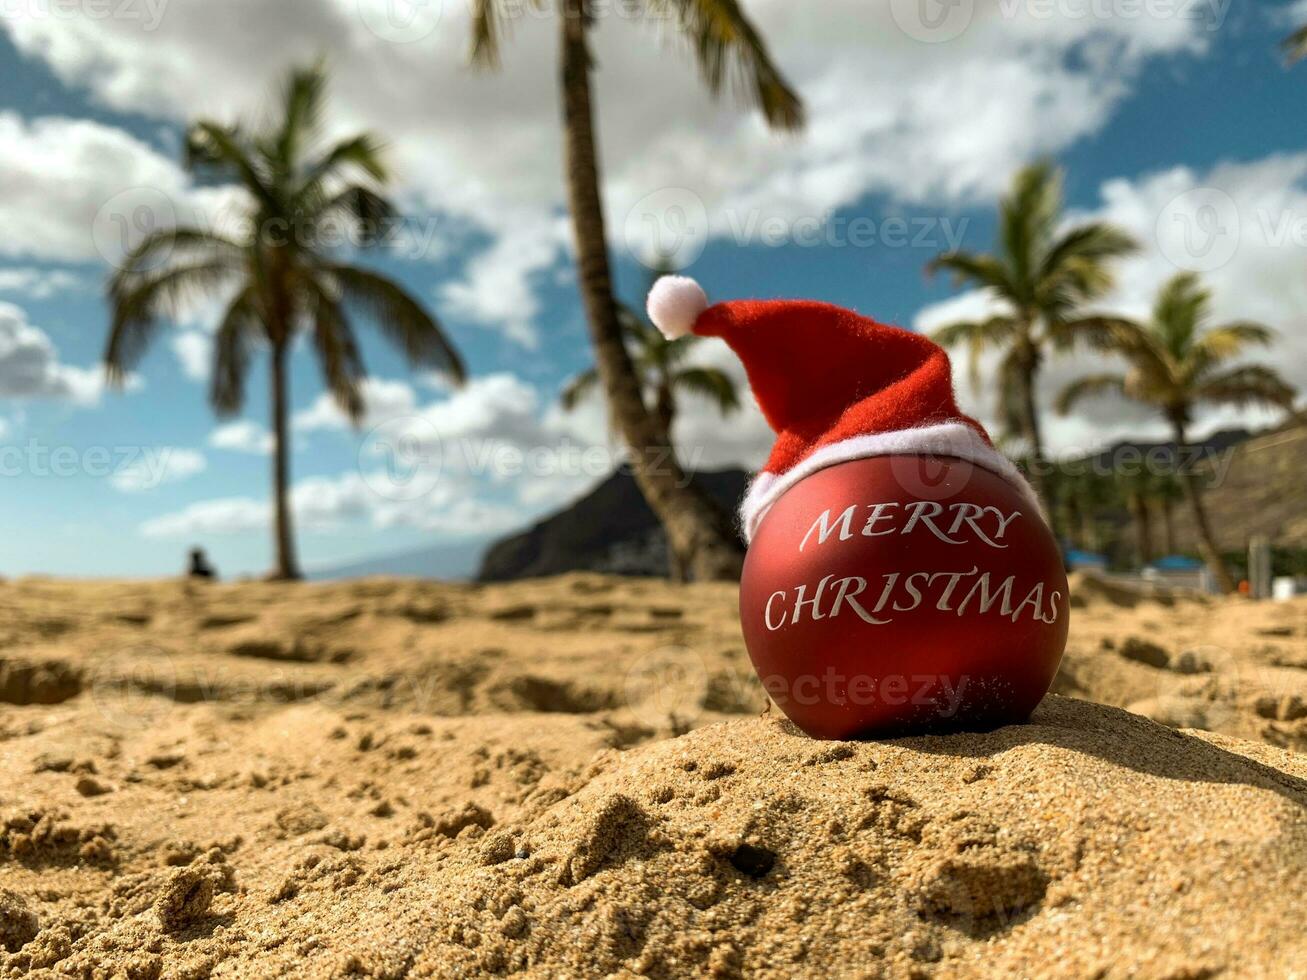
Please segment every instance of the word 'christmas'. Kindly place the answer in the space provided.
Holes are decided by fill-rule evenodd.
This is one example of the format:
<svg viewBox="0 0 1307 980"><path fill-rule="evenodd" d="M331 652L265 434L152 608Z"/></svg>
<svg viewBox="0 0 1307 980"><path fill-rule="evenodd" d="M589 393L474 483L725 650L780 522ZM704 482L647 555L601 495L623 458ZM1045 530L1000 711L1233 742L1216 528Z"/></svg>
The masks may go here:
<svg viewBox="0 0 1307 980"><path fill-rule="evenodd" d="M893 621L894 614L911 612L931 601L936 610L962 616L970 612L1001 615L1016 623L1024 614L1034 621L1051 624L1057 621L1062 593L1056 590L1048 591L1042 581L1029 588L1020 600L1015 574L996 581L990 572L981 573L977 565L966 571L920 571L905 575L900 572L885 574L879 589L864 596L870 583L862 576L835 577L832 573L823 577L809 595L808 584L801 584L792 590L778 590L770 595L764 610L765 626L771 631L803 622L837 617L848 611L871 625L885 625Z"/></svg>

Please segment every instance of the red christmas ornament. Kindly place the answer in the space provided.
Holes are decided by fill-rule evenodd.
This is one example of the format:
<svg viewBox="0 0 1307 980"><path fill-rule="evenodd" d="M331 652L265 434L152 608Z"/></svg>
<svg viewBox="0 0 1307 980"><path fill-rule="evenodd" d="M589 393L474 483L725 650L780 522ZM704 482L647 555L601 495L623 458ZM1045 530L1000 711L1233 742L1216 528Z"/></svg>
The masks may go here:
<svg viewBox="0 0 1307 980"><path fill-rule="evenodd" d="M1057 548L1030 487L1009 460L993 447L981 425L956 406L947 354L928 339L826 304L791 301L709 303L693 281L666 276L650 294L649 315L666 335L720 336L740 355L763 413L777 433L776 445L742 504L741 517L749 545L740 592L741 625L752 662L771 698L799 727L814 737L839 739L914 731L982 729L1025 720L1050 686L1064 649L1069 625L1068 587Z"/></svg>

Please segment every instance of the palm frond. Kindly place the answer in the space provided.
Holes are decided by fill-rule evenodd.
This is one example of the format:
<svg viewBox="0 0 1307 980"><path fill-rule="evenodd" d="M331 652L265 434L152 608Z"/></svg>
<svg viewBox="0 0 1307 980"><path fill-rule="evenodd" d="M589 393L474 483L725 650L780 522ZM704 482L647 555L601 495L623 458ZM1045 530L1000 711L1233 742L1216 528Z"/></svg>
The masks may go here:
<svg viewBox="0 0 1307 980"><path fill-rule="evenodd" d="M596 368L592 367L579 373L568 382L560 394L560 405L566 411L572 411L596 389L599 381L599 375Z"/></svg>
<svg viewBox="0 0 1307 980"><path fill-rule="evenodd" d="M330 264L318 268L336 284L345 304L357 307L369 317L381 331L413 364L430 366L443 371L459 384L467 376L462 360L438 323L423 307L398 284L376 273L354 266Z"/></svg>
<svg viewBox="0 0 1307 980"><path fill-rule="evenodd" d="M1122 345L1130 338L1142 333L1145 328L1127 318L1104 315L1089 315L1067 320L1057 320L1049 323L1049 336L1057 349L1066 350L1079 346L1085 346L1095 350L1107 352L1120 352Z"/></svg>
<svg viewBox="0 0 1307 980"><path fill-rule="evenodd" d="M145 236L122 260L113 278L124 281L130 277L145 274L169 261L188 259L194 262L228 262L235 265L244 260L244 247L237 241L205 229L186 227L162 228Z"/></svg>
<svg viewBox="0 0 1307 980"><path fill-rule="evenodd" d="M219 416L229 416L239 413L244 403L245 386L251 349L261 333L261 321L254 290L248 286L234 297L224 313L214 337L214 355L209 394L210 403Z"/></svg>
<svg viewBox="0 0 1307 980"><path fill-rule="evenodd" d="M1138 244L1134 238L1124 231L1109 224L1101 222L1094 222L1073 227L1055 241L1045 256L1038 271L1039 278L1044 279L1058 275L1070 261L1083 261L1101 263L1105 260L1124 257L1138 250Z"/></svg>
<svg viewBox="0 0 1307 980"><path fill-rule="evenodd" d="M186 304L219 288L237 272L229 262L219 261L172 266L137 275L120 274L109 281L108 296L111 308L111 325L103 359L110 382L119 385L143 354L155 332L160 318L167 316L175 317Z"/></svg>
<svg viewBox="0 0 1307 980"><path fill-rule="evenodd" d="M1123 375L1111 373L1102 373L1085 376L1065 386L1059 393L1055 401L1055 410L1062 415L1068 414L1081 399L1112 393L1125 395L1126 380Z"/></svg>
<svg viewBox="0 0 1307 980"><path fill-rule="evenodd" d="M1307 56L1307 26L1303 26L1294 31L1280 44L1287 64L1291 66Z"/></svg>
<svg viewBox="0 0 1307 980"><path fill-rule="evenodd" d="M1000 241L1010 269L1015 301L1028 302L1034 298L1026 293L1036 280L1036 273L1062 207L1062 179L1060 171L1049 161L1043 160L1023 168L1015 177L1011 191L1000 203Z"/></svg>
<svg viewBox="0 0 1307 980"><path fill-rule="evenodd" d="M739 393L735 381L728 375L719 369L707 367L690 367L678 371L672 378L673 388L695 394L708 400L724 415L729 415L740 407Z"/></svg>
<svg viewBox="0 0 1307 980"><path fill-rule="evenodd" d="M496 70L500 64L499 48L500 44L500 34L498 0L472 0L472 31L471 62L478 66Z"/></svg>
<svg viewBox="0 0 1307 980"><path fill-rule="evenodd" d="M494 70L500 66L500 47L507 34L505 23L521 13L522 3L511 3L507 0L472 0L472 38L470 60L474 66ZM525 0L533 10L541 11L545 9L545 0Z"/></svg>
<svg viewBox="0 0 1307 980"><path fill-rule="evenodd" d="M981 321L964 321L946 325L937 329L930 335L932 340L944 347L949 348L966 344L968 356L968 380L972 390L979 389L981 382L980 362L983 354L988 350L999 348L1011 342L1017 333L1014 319L1008 316L997 316Z"/></svg>
<svg viewBox="0 0 1307 980"><path fill-rule="evenodd" d="M279 204L267 175L259 169L238 127L230 127L210 121L201 121L192 125L187 132L183 160L185 168L191 172L228 181L235 181L243 187L262 205L274 208Z"/></svg>
<svg viewBox="0 0 1307 980"><path fill-rule="evenodd" d="M1237 356L1250 346L1268 346L1276 338L1276 332L1268 326L1248 321L1238 321L1212 328L1196 339L1193 345L1193 355L1208 364L1216 364Z"/></svg>
<svg viewBox="0 0 1307 980"><path fill-rule="evenodd" d="M782 130L798 130L804 125L804 110L801 99L773 61L765 41L736 0L646 0L645 8L651 17L676 16L681 31L691 42L705 84L714 95L729 87L749 104L759 109L770 126Z"/></svg>
<svg viewBox="0 0 1307 980"><path fill-rule="evenodd" d="M327 75L322 61L310 65L291 69L284 84L281 125L275 144L275 161L282 174L291 174L306 145L321 128L323 104L327 82Z"/></svg>
<svg viewBox="0 0 1307 980"><path fill-rule="evenodd" d="M342 190L324 202L312 217L313 222L327 222L339 215L344 215L354 223L360 233L360 244L367 246L378 244L388 225L398 217L398 211L388 198L368 188L358 185L353 185Z"/></svg>
<svg viewBox="0 0 1307 980"><path fill-rule="evenodd" d="M366 373L353 331L346 314L340 303L324 290L317 290L312 309L313 331L313 346L326 382L337 404L355 426L363 420L366 408L360 388Z"/></svg>
<svg viewBox="0 0 1307 980"><path fill-rule="evenodd" d="M1014 298L1015 290L1008 271L998 258L989 255L958 251L938 256L927 264L927 275L933 275L941 270L950 273L955 286L970 283L983 288L990 288L1004 298L1010 300Z"/></svg>
<svg viewBox="0 0 1307 980"><path fill-rule="evenodd" d="M1110 261L1128 255L1137 248L1135 241L1126 233L1106 223L1091 223L1073 228L1052 244L1035 273L1033 288L1034 303L1047 316L1055 319L1072 317L1076 308L1085 302L1101 296L1112 286L1114 278Z"/></svg>
<svg viewBox="0 0 1307 980"><path fill-rule="evenodd" d="M309 168L302 193L308 195L332 180L351 170L358 171L380 184L389 180L390 174L384 158L385 144L372 133L360 133L342 140L333 145Z"/></svg>
<svg viewBox="0 0 1307 980"><path fill-rule="evenodd" d="M1194 394L1196 400L1239 407L1273 407L1288 411L1292 410L1297 393L1295 388L1272 368L1260 365L1245 365L1232 368L1204 379L1195 389Z"/></svg>

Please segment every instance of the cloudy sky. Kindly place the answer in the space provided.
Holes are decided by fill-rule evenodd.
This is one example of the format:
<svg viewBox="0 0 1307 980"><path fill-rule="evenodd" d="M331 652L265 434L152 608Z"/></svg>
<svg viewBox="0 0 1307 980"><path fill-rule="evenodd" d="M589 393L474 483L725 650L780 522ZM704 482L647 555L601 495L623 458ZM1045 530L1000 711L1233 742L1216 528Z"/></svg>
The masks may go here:
<svg viewBox="0 0 1307 980"><path fill-rule="evenodd" d="M499 73L468 69L466 0L18 0L0 7L0 484L6 522L0 573L156 575L176 571L186 546L204 544L225 573L256 572L268 566L267 377L256 370L243 417L215 421L204 400L215 306L198 306L164 332L124 392L105 391L97 366L107 321L101 285L136 227L222 218L239 199L229 188L197 186L177 163L187 120L259 118L276 77L291 63L325 55L333 71L331 129L373 129L387 139L406 218L386 249L362 256L426 301L467 356L473 379L460 391L406 367L382 342L365 337L370 418L353 432L323 396L313 360L302 350L293 368L295 503L305 564L319 568L387 552L483 542L563 503L602 477L614 463L601 405L560 412L558 390L588 359L561 196L554 19L518 3ZM1179 268L1199 269L1215 291L1220 316L1262 319L1283 334L1273 359L1307 387L1307 137L1299 126L1307 72L1283 67L1275 43L1307 8L1208 0L863 0L747 0L782 66L806 101L810 123L800 136L776 136L730 100L710 102L670 23L633 18L629 2L600 2L596 86L611 240L622 296L638 303L654 247L671 247L713 297L794 296L841 302L883 320L919 330L984 308L987 300L922 276L924 263L947 247L989 248L995 201L1017 166L1046 154L1065 165L1074 217L1104 216L1133 231L1147 248L1122 267L1111 307L1142 315L1158 285ZM724 425L703 406L687 403L676 437L696 465L758 464L769 443L766 427L752 409ZM1158 431L1148 417L1105 402L1051 426L1052 443L1064 452ZM1087 365L1067 360L1050 366L1045 394ZM723 348L703 345L700 357L736 370ZM987 399L963 388L964 401L983 418ZM1265 419L1209 415L1204 427Z"/></svg>

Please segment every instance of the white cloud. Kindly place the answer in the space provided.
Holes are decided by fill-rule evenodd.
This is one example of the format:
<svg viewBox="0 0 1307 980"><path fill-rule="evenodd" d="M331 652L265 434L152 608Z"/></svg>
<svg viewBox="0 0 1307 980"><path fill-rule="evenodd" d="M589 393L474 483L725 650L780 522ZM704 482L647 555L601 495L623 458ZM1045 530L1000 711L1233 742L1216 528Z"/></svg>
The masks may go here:
<svg viewBox="0 0 1307 980"><path fill-rule="evenodd" d="M664 188L685 188L703 202L706 229L725 235L752 215L817 218L880 191L900 201L936 207L993 194L1015 166L1033 155L1058 151L1103 126L1148 58L1201 50L1208 35L1200 22L1179 15L1102 17L1092 7L1079 16L1045 17L1034 4L979 0L967 31L950 44L922 44L898 27L891 4L828 0L819 16L790 0L756 0L748 6L808 104L810 126L802 138L774 138L753 114L708 100L685 44L668 39L667 25L638 24L612 11L601 17L596 34L597 99L610 229L614 244L647 250L651 228L628 218L637 202ZM265 96L269 66L330 51L335 77L332 118L341 128L374 127L392 142L405 198L442 216L460 239L468 229L484 233L488 244L439 295L455 312L495 324L524 346L536 342L537 277L565 257L561 151L557 104L555 24L526 5L505 42L503 71L489 75L467 69L467 5L446 3L437 29L417 44L386 43L355 0L233 0L218 7L200 0L172 0L155 31L127 19L11 17L5 24L20 51L43 59L67 82L85 84L107 105L176 119L247 111ZM61 176L57 190L76 199L58 210L83 212L103 194L70 190L77 182ZM123 172L152 169L149 159L120 148L112 186L123 186ZM29 218L49 206L43 194L23 194ZM155 186L173 176L135 179ZM95 185L101 174L76 174Z"/></svg>
<svg viewBox="0 0 1307 980"><path fill-rule="evenodd" d="M198 382L207 382L211 371L213 351L212 337L205 332L194 330L183 330L173 335L170 339L172 349L184 376L190 380Z"/></svg>
<svg viewBox="0 0 1307 980"><path fill-rule="evenodd" d="M265 427L251 420L243 419L218 426L209 436L209 445L214 448L257 455L269 455L273 448L273 436Z"/></svg>
<svg viewBox="0 0 1307 980"><path fill-rule="evenodd" d="M0 255L62 261L100 260L115 263L144 232L175 223L214 220L233 202L236 192L225 189L193 189L177 164L124 131L92 120L48 117L25 120L13 112L0 112L0 181L7 190L0 202L0 226L5 228Z"/></svg>
<svg viewBox="0 0 1307 980"><path fill-rule="evenodd" d="M0 269L0 292L17 293L36 300L47 299L60 293L84 289L86 283L78 276L65 270L30 267L11 267Z"/></svg>
<svg viewBox="0 0 1307 980"><path fill-rule="evenodd" d="M66 400L82 406L96 404L105 387L103 371L97 367L82 367L61 363L57 350L47 334L27 321L25 310L11 304L0 302L0 399L33 399L40 398Z"/></svg>
<svg viewBox="0 0 1307 980"><path fill-rule="evenodd" d="M271 512L268 503L246 498L223 498L195 503L178 512L151 519L140 525L141 534L150 538L167 538L233 534L258 530L268 526Z"/></svg>
<svg viewBox="0 0 1307 980"><path fill-rule="evenodd" d="M193 449L170 447L145 447L140 454L134 456L109 477L109 481L114 488L124 493L139 493L155 489L164 484L179 482L204 471L207 467L207 461L203 454Z"/></svg>
<svg viewBox="0 0 1307 980"><path fill-rule="evenodd" d="M1100 189L1101 204L1088 213L1073 215L1071 220L1098 219L1114 222L1134 235L1143 247L1140 254L1118 264L1117 286L1096 308L1146 319L1159 286L1183 268L1198 272L1214 294L1214 322L1252 319L1274 327L1280 334L1273 349L1250 349L1247 360L1272 364L1303 392L1307 389L1307 281L1303 275L1302 249L1307 248L1307 153L1278 155L1255 161L1223 163L1202 174L1180 167L1131 179L1108 180ZM1064 452L1088 450L1127 436L1167 437L1167 427L1146 409L1112 397L1085 401L1070 418L1057 418L1049 408L1059 388L1082 374L1120 368L1117 362L1083 352L1051 359L1042 374L1039 394L1051 446ZM979 316L995 308L982 294L966 293L920 311L914 325L927 331L944 323ZM1266 425L1276 419L1275 413L1208 408L1199 413L1197 428L1203 431L1226 425ZM992 392L971 392L965 376L965 356L955 355L955 370L963 408L992 423Z"/></svg>
<svg viewBox="0 0 1307 980"><path fill-rule="evenodd" d="M412 386L403 381L371 378L362 381L361 391L365 407L365 414L359 428L365 430L393 418L413 412L417 403L417 395ZM345 430L352 428L349 418L341 411L332 395L325 391L307 408L295 413L291 423L297 431Z"/></svg>

